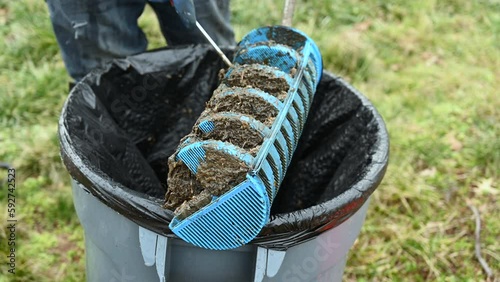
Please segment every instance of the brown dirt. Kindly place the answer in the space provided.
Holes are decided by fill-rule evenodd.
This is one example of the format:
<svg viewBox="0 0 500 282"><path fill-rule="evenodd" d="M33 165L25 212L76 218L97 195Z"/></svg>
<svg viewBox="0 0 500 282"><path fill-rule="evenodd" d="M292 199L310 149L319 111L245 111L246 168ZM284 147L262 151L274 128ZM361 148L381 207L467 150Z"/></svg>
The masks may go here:
<svg viewBox="0 0 500 282"><path fill-rule="evenodd" d="M218 78L219 84L224 78L227 70L223 68L219 70L218 74Z"/></svg>
<svg viewBox="0 0 500 282"><path fill-rule="evenodd" d="M278 113L278 109L260 97L248 93L245 88L236 88L234 94L216 97L207 103L207 108L214 112L231 112L240 113L244 115L250 116L263 123L270 126L273 122Z"/></svg>
<svg viewBox="0 0 500 282"><path fill-rule="evenodd" d="M306 38L298 33L289 29L285 27L276 26L269 29L267 36L269 38L275 43L282 44L289 46L294 46L298 44L303 44L306 40Z"/></svg>
<svg viewBox="0 0 500 282"><path fill-rule="evenodd" d="M174 214L180 219L184 219L211 202L212 196L220 196L232 188L245 180L247 172L251 169L245 163L235 157L213 149L205 148L206 154L206 161L200 164L197 174L193 175L185 165L181 162L177 162L169 158L170 168L173 168L172 173L169 172L167 200L164 207L172 210L175 209Z"/></svg>
<svg viewBox="0 0 500 282"><path fill-rule="evenodd" d="M230 143L244 149L251 149L261 144L263 140L261 133L251 127L247 122L236 119L219 116L214 116L212 120L215 125L215 129L211 132L205 134L196 126L193 131L197 136L203 140L218 140Z"/></svg>
<svg viewBox="0 0 500 282"><path fill-rule="evenodd" d="M250 65L240 65L231 72L230 76L223 81L228 87L247 87L256 88L276 97L282 101L286 98L290 86L284 78L280 78L269 72L258 68L258 65L252 64Z"/></svg>
<svg viewBox="0 0 500 282"><path fill-rule="evenodd" d="M164 206L165 208L173 210L183 203L183 202L191 199L193 195L200 193L203 189L200 184L196 179L187 166L181 161L175 161L173 156L170 157L168 162L169 166L169 171L168 178L167 182L168 190L166 194L166 200Z"/></svg>
<svg viewBox="0 0 500 282"><path fill-rule="evenodd" d="M267 104L264 99L247 93L244 88L255 88L274 96L283 101L286 97L290 86L285 79L276 77L273 73L259 69L257 65L238 65L233 70L230 76L223 81L212 97L193 130L188 136L194 138L219 140L230 143L239 147L244 151L255 156L262 145L263 139L261 134L247 123L237 119L224 118L220 115L214 116L215 130L207 134L202 133L197 126L201 119L219 112L231 112L253 117L270 127L278 113L274 106ZM192 174L184 163L173 160L176 154L169 158L168 191L166 195L165 208L172 209L178 218L183 219L210 203L212 196L220 196L246 179L246 175L251 169L244 162L235 157L214 149L206 148L205 162L200 163L196 175ZM242 93L224 96L220 94L232 87L231 91L238 91Z"/></svg>
<svg viewBox="0 0 500 282"><path fill-rule="evenodd" d="M212 197L208 191L204 190L199 194L194 196L188 201L184 201L174 212L175 215L181 220L191 215L197 211L201 208L207 205L211 202Z"/></svg>
<svg viewBox="0 0 500 282"><path fill-rule="evenodd" d="M225 154L219 151L211 149L206 149L206 161L199 166L197 175L196 176L201 185L213 195L219 196L226 192L231 188L245 180L246 174L250 169L244 162L231 155Z"/></svg>

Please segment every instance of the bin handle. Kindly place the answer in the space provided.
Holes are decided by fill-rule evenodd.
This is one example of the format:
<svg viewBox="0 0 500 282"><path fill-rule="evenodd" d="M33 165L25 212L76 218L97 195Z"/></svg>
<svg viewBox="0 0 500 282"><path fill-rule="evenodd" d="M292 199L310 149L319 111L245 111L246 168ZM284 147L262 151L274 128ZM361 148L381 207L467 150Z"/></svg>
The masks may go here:
<svg viewBox="0 0 500 282"><path fill-rule="evenodd" d="M141 250L145 265L150 267L154 265L155 264L156 252L157 238L157 234L149 230L142 227L139 227L139 239Z"/></svg>
<svg viewBox="0 0 500 282"><path fill-rule="evenodd" d="M286 251L281 251L263 248L264 247L258 247L257 250L254 278L254 282L262 282L265 276L271 278L275 276L279 271L286 255Z"/></svg>
<svg viewBox="0 0 500 282"><path fill-rule="evenodd" d="M165 268L166 264L168 245L168 238L160 235L143 227L139 226L139 239L141 251L144 261L145 265L150 267L156 264L156 271L158 275L160 282L167 282L165 273L169 271Z"/></svg>

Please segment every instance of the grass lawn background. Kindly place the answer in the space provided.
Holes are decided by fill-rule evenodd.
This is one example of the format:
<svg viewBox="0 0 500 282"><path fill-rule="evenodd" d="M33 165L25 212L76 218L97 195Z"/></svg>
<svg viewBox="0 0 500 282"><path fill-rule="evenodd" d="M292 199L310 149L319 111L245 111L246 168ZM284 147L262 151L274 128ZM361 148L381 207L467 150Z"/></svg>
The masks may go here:
<svg viewBox="0 0 500 282"><path fill-rule="evenodd" d="M482 218L481 242L482 254L498 278L500 261L500 210L499 206L500 134L500 0L431 0L413 1L393 0L309 1L301 0L295 13L294 26L304 31L318 43L324 59L325 69L343 76L370 99L386 121L391 140L391 159L385 178L373 196L364 227L349 256L344 278L349 281L436 281L486 281L486 275L474 255L474 217L468 205L476 206ZM67 96L69 79L60 56L44 1L0 1L0 160L12 164L17 170L17 254L16 276L9 274L5 264L7 252L6 235L6 183L0 190L0 281L81 281L85 279L84 237L73 207L69 178L60 160L57 133L57 122L63 102ZM238 39L253 28L280 23L283 1L236 0L232 2L232 21ZM165 45L152 11L148 8L139 21L150 41L149 50ZM6 177L7 171L1 171L0 179Z"/></svg>

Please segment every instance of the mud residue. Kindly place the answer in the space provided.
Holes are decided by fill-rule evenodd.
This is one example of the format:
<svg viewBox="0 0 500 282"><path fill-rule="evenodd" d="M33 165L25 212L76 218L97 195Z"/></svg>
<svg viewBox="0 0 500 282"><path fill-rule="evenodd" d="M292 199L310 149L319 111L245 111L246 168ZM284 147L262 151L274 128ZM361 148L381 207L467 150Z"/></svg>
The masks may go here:
<svg viewBox="0 0 500 282"><path fill-rule="evenodd" d="M226 192L233 187L245 180L247 172L251 169L242 161L231 155L225 154L220 151L207 149L206 152L206 161L200 164L198 168L198 172L196 176L201 185L213 195L219 196Z"/></svg>
<svg viewBox="0 0 500 282"><path fill-rule="evenodd" d="M247 89L258 89L283 101L286 97L290 87L285 78L281 78L271 71L264 69L258 65L236 65L232 70L230 75L221 83L193 128L192 132L181 140L181 144L176 153L169 160L168 191L166 195L165 207L174 211L175 215L180 219L186 218L201 208L209 204L213 197L218 197L245 180L246 174L250 171L250 167L240 159L209 146L205 147L205 160L201 162L195 175L185 165L174 159L184 142L189 139L189 143L204 140L214 140L226 142L239 147L242 152L256 156L264 140L262 123L270 129L278 113L275 106L261 97L250 93ZM214 124L214 129L206 134L198 127L202 120L211 120ZM240 120L241 116L252 118L248 121ZM225 94L227 90L232 94Z"/></svg>
<svg viewBox="0 0 500 282"><path fill-rule="evenodd" d="M285 78L278 77L274 74L259 67L259 65L254 64L250 65L239 65L238 68L234 68L230 75L222 82L231 87L247 87L259 89L267 93L276 97L282 101L286 98L288 91L290 87Z"/></svg>
<svg viewBox="0 0 500 282"><path fill-rule="evenodd" d="M196 175L192 174L185 165L181 165L170 157L169 162L173 173L169 173L167 199L165 207L172 210L175 209L174 214L180 219L184 219L203 207L209 204L214 196L218 197L245 180L246 176L250 169L244 162L231 155L225 154L217 150L206 148L205 162L201 162Z"/></svg>
<svg viewBox="0 0 500 282"><path fill-rule="evenodd" d="M226 69L222 68L218 73L218 81L221 82L224 78L226 74Z"/></svg>
<svg viewBox="0 0 500 282"><path fill-rule="evenodd" d="M274 42L281 44L298 48L302 47L307 39L303 36L295 31L292 30L286 27L276 26L277 27L272 27L268 29L267 37Z"/></svg>
<svg viewBox="0 0 500 282"><path fill-rule="evenodd" d="M168 177L167 181L168 189L166 196L164 207L173 210L184 202L191 199L194 195L200 193L203 189L200 183L196 179L187 166L181 161L175 161L174 156L170 157L168 162L169 166L169 170Z"/></svg>
<svg viewBox="0 0 500 282"><path fill-rule="evenodd" d="M261 97L249 94L243 89L234 89L234 94L217 97L211 100L207 104L207 108L214 112L233 112L238 113L255 118L257 120L269 126L273 123L274 119L277 115L278 111L276 107L263 99Z"/></svg>
<svg viewBox="0 0 500 282"><path fill-rule="evenodd" d="M201 208L207 205L211 202L212 198L212 196L206 189L199 194L194 196L190 199L191 200L185 201L174 211L174 214L179 218L177 219L181 220L191 215L197 211Z"/></svg>
<svg viewBox="0 0 500 282"><path fill-rule="evenodd" d="M218 140L230 143L244 149L251 149L263 143L263 138L262 133L251 127L248 123L237 118L230 118L222 116L218 116L211 119L215 126L214 130L208 133L203 133L196 125L193 131L197 136L203 140Z"/></svg>

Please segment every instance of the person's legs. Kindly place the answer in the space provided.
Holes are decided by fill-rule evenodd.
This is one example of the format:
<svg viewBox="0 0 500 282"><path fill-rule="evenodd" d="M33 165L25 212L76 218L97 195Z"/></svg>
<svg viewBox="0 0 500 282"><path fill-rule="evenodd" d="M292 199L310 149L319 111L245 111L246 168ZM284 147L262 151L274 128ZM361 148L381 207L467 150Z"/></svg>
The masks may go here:
<svg viewBox="0 0 500 282"><path fill-rule="evenodd" d="M47 0L53 27L66 67L70 75L77 81L94 68L101 66L113 58L127 56L145 51L147 47L147 40L142 30L138 27L137 20L144 9L147 0Z"/></svg>
<svg viewBox="0 0 500 282"><path fill-rule="evenodd" d="M210 35L217 44L221 46L235 46L234 33L230 21L230 17L229 0L194 0L197 20ZM167 3L156 3L150 2L151 5L158 17L162 31L169 45L203 43L208 43L202 34L195 28L191 30L187 30L182 23L174 8Z"/></svg>

